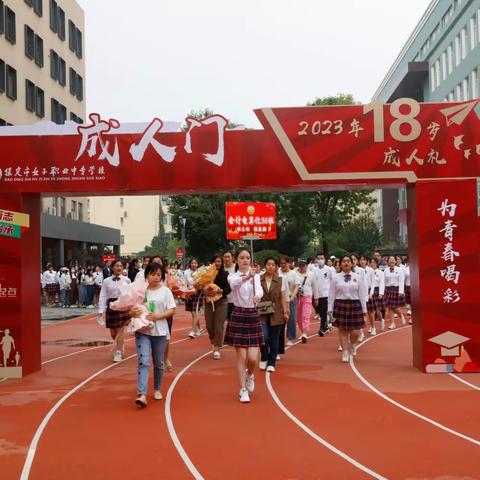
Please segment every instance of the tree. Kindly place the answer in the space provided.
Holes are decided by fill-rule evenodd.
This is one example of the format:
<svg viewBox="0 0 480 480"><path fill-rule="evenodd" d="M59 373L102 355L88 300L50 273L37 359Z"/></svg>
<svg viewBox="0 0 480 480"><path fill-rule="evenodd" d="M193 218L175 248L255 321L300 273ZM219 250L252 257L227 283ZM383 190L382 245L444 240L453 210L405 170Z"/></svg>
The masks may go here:
<svg viewBox="0 0 480 480"><path fill-rule="evenodd" d="M168 241L164 225L164 216L162 204L162 198L163 197L159 196L159 214L158 219L159 225L158 234L154 236L149 246L145 246L143 251L138 253L138 256L148 256L159 255L163 257L167 256L168 250Z"/></svg>

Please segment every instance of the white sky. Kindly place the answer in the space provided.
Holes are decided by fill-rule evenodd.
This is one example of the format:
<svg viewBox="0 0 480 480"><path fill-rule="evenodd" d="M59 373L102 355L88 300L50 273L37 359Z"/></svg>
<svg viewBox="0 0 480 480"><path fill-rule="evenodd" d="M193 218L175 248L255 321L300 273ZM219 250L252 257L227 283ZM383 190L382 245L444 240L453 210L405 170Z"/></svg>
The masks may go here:
<svg viewBox="0 0 480 480"><path fill-rule="evenodd" d="M252 110L257 107L300 106L318 97L351 92L357 101L368 103L431 0L239 0L77 0L84 10L86 19L86 83L87 109L124 122L149 121L156 116L164 120L183 120L189 110L208 107L234 121L252 127L260 126Z"/></svg>

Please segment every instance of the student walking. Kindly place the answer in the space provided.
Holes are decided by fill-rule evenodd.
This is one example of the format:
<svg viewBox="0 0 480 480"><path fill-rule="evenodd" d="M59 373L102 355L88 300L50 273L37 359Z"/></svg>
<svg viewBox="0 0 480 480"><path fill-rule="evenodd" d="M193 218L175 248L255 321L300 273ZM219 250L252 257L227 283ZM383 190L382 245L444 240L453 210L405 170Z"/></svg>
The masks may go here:
<svg viewBox="0 0 480 480"><path fill-rule="evenodd" d="M246 248L241 248L236 252L237 271L227 277L232 290L234 305L231 321L228 322L225 337L225 343L236 348L236 365L238 380L240 388L239 399L241 403L250 403L250 395L254 390L254 373L258 363L259 348L264 342L259 316L256 306L263 294L259 275L255 273L251 265L251 258L250 253Z"/></svg>
<svg viewBox="0 0 480 480"><path fill-rule="evenodd" d="M300 338L302 342L306 344L310 327L310 322L312 311L313 281L313 273L307 269L307 261L303 259L298 259L298 271L297 273L299 278L298 283L299 283L297 303L297 321L301 334Z"/></svg>

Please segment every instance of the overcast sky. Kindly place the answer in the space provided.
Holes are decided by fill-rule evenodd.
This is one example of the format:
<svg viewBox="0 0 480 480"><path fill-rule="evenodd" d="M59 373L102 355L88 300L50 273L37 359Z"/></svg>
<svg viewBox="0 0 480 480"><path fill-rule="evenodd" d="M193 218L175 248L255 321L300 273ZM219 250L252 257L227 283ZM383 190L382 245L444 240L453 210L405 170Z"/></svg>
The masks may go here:
<svg viewBox="0 0 480 480"><path fill-rule="evenodd" d="M118 119L122 122L149 121L155 116L168 120L183 120L189 110L208 107L238 123L251 127L259 126L252 110L257 107L298 106L319 97L340 93L352 93L357 101L368 103L431 0L246 0L241 1L217 0L77 0L85 12L87 110Z"/></svg>

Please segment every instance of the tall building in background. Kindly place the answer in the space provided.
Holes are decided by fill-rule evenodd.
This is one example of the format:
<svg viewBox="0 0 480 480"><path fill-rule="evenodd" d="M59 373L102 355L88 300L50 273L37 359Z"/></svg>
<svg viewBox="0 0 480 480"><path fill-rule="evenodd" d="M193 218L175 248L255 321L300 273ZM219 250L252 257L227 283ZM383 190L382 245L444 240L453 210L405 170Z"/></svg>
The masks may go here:
<svg viewBox="0 0 480 480"><path fill-rule="evenodd" d="M41 121L50 121L61 124L67 121L82 123L86 115L85 92L84 13L75 0L0 0L0 126L32 124ZM57 265L64 264L89 246L109 245L118 247L119 233L88 225L88 206L86 197L56 197L42 199L42 242L43 262L52 261Z"/></svg>
<svg viewBox="0 0 480 480"><path fill-rule="evenodd" d="M403 97L409 97L421 102L465 101L478 98L480 90L479 76L480 72L480 0L433 0L374 95L374 99L389 103ZM398 190L382 190L377 192L377 220L382 228L386 240L406 242L407 238L406 219L406 193L404 188Z"/></svg>
<svg viewBox="0 0 480 480"><path fill-rule="evenodd" d="M97 224L112 227L120 230L120 252L122 256L132 256L143 250L146 246L150 245L154 236L158 235L160 227L159 222L162 221L167 239L171 238L174 233L172 227L172 217L169 212L169 198L156 195L155 196L95 197L89 198L89 209L90 221ZM163 211L160 216L160 207Z"/></svg>

